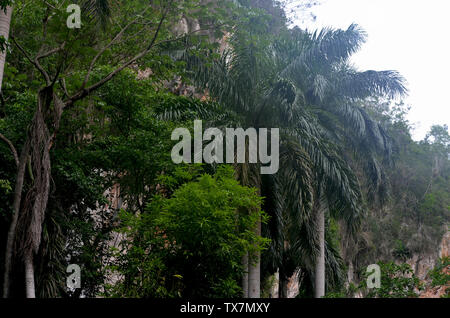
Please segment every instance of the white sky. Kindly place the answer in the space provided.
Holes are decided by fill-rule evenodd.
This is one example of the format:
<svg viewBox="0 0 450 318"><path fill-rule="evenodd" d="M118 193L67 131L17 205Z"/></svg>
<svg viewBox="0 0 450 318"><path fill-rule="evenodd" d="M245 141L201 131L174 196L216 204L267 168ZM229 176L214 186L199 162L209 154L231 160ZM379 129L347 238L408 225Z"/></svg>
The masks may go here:
<svg viewBox="0 0 450 318"><path fill-rule="evenodd" d="M356 23L368 33L368 40L361 50L354 56L353 61L360 70L398 70L408 81L409 96L404 100L411 108L408 118L414 126L413 137L416 141L422 139L432 124L450 124L450 100L448 94L450 90L450 0L322 0L323 4L314 8L313 12L317 17L316 22L308 22L304 25L311 29L315 29L327 26L338 28L346 28L352 23Z"/></svg>

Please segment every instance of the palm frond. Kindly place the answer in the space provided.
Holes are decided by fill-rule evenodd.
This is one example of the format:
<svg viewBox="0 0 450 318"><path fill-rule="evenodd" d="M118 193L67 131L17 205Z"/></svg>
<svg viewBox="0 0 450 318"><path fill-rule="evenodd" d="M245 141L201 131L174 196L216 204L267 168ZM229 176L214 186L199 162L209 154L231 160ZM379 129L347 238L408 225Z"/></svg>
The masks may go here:
<svg viewBox="0 0 450 318"><path fill-rule="evenodd" d="M280 74L284 77L297 77L303 73L314 73L313 70L319 68L328 67L328 69L337 63L347 61L350 56L359 50L361 46L366 40L366 33L357 25L352 23L347 30L337 30L329 28L325 28L320 31L315 31L311 36L308 46L301 51L297 52L297 56L293 60Z"/></svg>
<svg viewBox="0 0 450 318"><path fill-rule="evenodd" d="M231 121L235 122L237 118L236 114L224 108L219 104L213 101L207 100L203 101L198 99L182 96L177 96L170 94L162 94L155 99L153 109L158 119L169 121L184 121L198 119L215 122L215 123Z"/></svg>
<svg viewBox="0 0 450 318"><path fill-rule="evenodd" d="M83 3L83 10L90 16L94 19L100 22L101 25L104 26L107 24L108 20L111 15L111 0L84 0Z"/></svg>
<svg viewBox="0 0 450 318"><path fill-rule="evenodd" d="M344 264L338 247L330 243L333 238L326 238L325 249L325 267L327 280L326 283L326 288L328 291L334 288L341 286L345 279Z"/></svg>
<svg viewBox="0 0 450 318"><path fill-rule="evenodd" d="M397 71L375 71L371 70L363 72L359 72L346 70L345 72L339 72L336 74L339 79L334 92L343 96L354 99L356 98L363 99L372 96L384 96L390 98L403 97L408 91L406 87L405 80Z"/></svg>
<svg viewBox="0 0 450 318"><path fill-rule="evenodd" d="M281 194L283 198L283 207L287 212L290 225L294 228L301 225L305 219L309 218L313 199L313 190L314 182L313 165L308 155L298 142L284 138L281 144L280 155L280 164L281 170L277 175L277 180Z"/></svg>

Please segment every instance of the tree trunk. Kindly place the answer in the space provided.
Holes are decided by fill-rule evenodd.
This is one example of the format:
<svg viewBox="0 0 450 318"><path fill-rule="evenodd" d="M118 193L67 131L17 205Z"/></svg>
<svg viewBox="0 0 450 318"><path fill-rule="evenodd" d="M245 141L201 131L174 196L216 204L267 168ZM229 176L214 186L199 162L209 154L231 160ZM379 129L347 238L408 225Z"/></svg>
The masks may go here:
<svg viewBox="0 0 450 318"><path fill-rule="evenodd" d="M288 298L287 292L288 290L288 284L289 278L286 277L284 273L280 271L279 276L279 298Z"/></svg>
<svg viewBox="0 0 450 318"><path fill-rule="evenodd" d="M6 13L2 10L0 10L0 36L2 36L7 40L9 36L10 25L13 8L9 6L6 9ZM5 64L6 56L6 50L2 52L0 52L0 93L1 91Z"/></svg>
<svg viewBox="0 0 450 318"><path fill-rule="evenodd" d="M249 272L248 277L249 293L248 298L260 298L260 252L257 252L250 257L249 258ZM255 234L259 236L261 235L261 223L259 220L255 230Z"/></svg>
<svg viewBox="0 0 450 318"><path fill-rule="evenodd" d="M53 92L53 87L49 86L44 88L39 91L38 105L30 129L32 168L34 176L33 185L28 193L31 194L31 209L28 214L23 220L19 219L19 223L23 222L21 226L25 226L25 235L21 239L21 247L24 251L26 292L27 298L35 298L34 266L33 261L33 254L38 252L41 241L42 231L42 225L44 221L48 200L50 188L51 169L50 150L52 146L56 132L58 129L63 107L62 103L58 96ZM46 116L51 106L53 100L53 104L52 117L48 117L52 122L54 129L54 134L51 133L46 122Z"/></svg>
<svg viewBox="0 0 450 318"><path fill-rule="evenodd" d="M349 284L353 282L354 270L353 264L351 260L350 260L348 268L347 276L347 280Z"/></svg>
<svg viewBox="0 0 450 318"><path fill-rule="evenodd" d="M244 271L242 280L243 298L248 298L249 296L249 275L248 273L249 269L248 256L248 252L244 254L244 255L242 258L243 269Z"/></svg>
<svg viewBox="0 0 450 318"><path fill-rule="evenodd" d="M324 207L319 204L319 208L317 210L317 221L319 241L319 252L317 256L315 267L315 298L322 298L325 294L325 214Z"/></svg>
<svg viewBox="0 0 450 318"><path fill-rule="evenodd" d="M4 271L3 292L3 298L8 298L10 290L10 279L11 267L13 255L13 245L15 237L17 222L20 210L21 201L24 179L26 165L28 157L29 149L29 143L27 140L23 147L19 161L19 165L17 169L17 173L14 196L13 209L13 213L11 222L10 227L8 232L5 255L5 267Z"/></svg>
<svg viewBox="0 0 450 318"><path fill-rule="evenodd" d="M15 236L20 233L17 233L18 227L22 229L21 235L18 239L19 244L18 248L22 250L24 258L25 268L26 296L30 298L35 298L33 258L33 254L38 252L41 239L42 229L49 194L51 169L50 156L50 151L55 135L51 134L45 121L45 117L53 101L52 123L56 133L59 127L59 123L62 112L62 103L58 96L54 94L51 87L46 87L39 92L38 103L19 162L18 172L16 182L14 204L13 203L14 214L9 231L6 251L5 264L4 297L9 297L9 281ZM30 210L24 210L19 218L19 212L21 207L23 183L25 171L29 151L33 162L32 168L34 175L33 185L28 191L27 196L31 203L29 207L23 207Z"/></svg>
<svg viewBox="0 0 450 318"><path fill-rule="evenodd" d="M26 253L24 257L25 269L25 281L26 297L29 298L36 298L35 293L34 271L33 262L33 253L31 249Z"/></svg>

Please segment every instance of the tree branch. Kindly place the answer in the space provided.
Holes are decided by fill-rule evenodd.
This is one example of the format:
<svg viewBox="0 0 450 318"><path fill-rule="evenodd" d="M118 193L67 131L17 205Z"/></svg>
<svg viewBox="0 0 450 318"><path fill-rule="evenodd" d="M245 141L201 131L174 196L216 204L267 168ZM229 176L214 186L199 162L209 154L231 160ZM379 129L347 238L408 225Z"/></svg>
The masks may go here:
<svg viewBox="0 0 450 318"><path fill-rule="evenodd" d="M65 40L60 46L51 50L41 54L36 57L36 60L41 60L39 59L45 58L64 49L66 42Z"/></svg>
<svg viewBox="0 0 450 318"><path fill-rule="evenodd" d="M222 24L216 25L212 27L208 28L202 28L197 30L191 31L187 33L182 35L175 38L170 39L158 42L155 46L159 46L159 45L168 43L180 41L180 40L190 36L196 33L212 30L213 30L222 26L226 24L224 23Z"/></svg>
<svg viewBox="0 0 450 318"><path fill-rule="evenodd" d="M130 26L136 23L136 22L139 18L139 16L125 26L120 31L106 46L101 49L91 62L88 71L82 84L81 89L85 88L88 81L91 73L95 65L95 64L102 54L113 45L115 41L117 41ZM148 10L148 8L144 10L144 12Z"/></svg>
<svg viewBox="0 0 450 318"><path fill-rule="evenodd" d="M105 77L96 83L86 88L81 87L81 89L76 93L67 101L65 103L65 107L69 107L73 105L76 101L81 99L88 95L106 83L114 77L120 72L124 69L132 64L147 54L153 47L160 32L163 23L166 18L168 11L169 6L168 6L160 20L157 28L152 39L147 48L139 53L122 65L110 73Z"/></svg>
<svg viewBox="0 0 450 318"><path fill-rule="evenodd" d="M65 80L64 78L60 78L59 81L61 87L62 87L65 97L70 98L70 96L67 90L66 83L65 85Z"/></svg>
<svg viewBox="0 0 450 318"><path fill-rule="evenodd" d="M1 139L7 143L10 148L10 149L12 153L17 167L19 166L19 158L16 150L14 146L10 140L2 134L0 132L0 139Z"/></svg>
<svg viewBox="0 0 450 318"><path fill-rule="evenodd" d="M48 74L43 68L40 64L37 58L37 57L33 60L25 50L16 40L14 36L11 36L11 38L16 46L29 61L29 62L37 68L43 76L45 80L47 85L50 85L51 82Z"/></svg>

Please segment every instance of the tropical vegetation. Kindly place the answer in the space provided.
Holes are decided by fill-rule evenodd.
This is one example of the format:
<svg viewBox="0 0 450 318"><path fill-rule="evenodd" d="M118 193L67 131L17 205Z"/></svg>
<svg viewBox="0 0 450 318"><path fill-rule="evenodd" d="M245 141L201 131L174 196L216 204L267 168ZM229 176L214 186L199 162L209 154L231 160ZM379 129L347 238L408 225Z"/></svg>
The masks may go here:
<svg viewBox="0 0 450 318"><path fill-rule="evenodd" d="M73 1L2 0L0 20L0 96L0 268L3 297L145 297L270 297L277 276L279 297L288 297L288 283L296 276L300 297L354 297L358 288L366 297L416 297L422 285L407 262L414 254L420 258L436 251L447 229L450 216L450 138L447 126L434 125L423 141L414 142L402 99L407 93L405 79L396 71L361 71L351 64L351 57L361 48L368 35L355 23L343 30L328 28L313 32L291 26L281 4L273 1L236 0L130 1L86 0ZM260 174L261 164L247 161L233 164L215 163L177 164L171 159L172 133L177 126L191 128L195 119L203 120L203 127L279 128L279 170L274 174ZM377 262L381 266L381 289L367 291L365 268ZM67 265L78 264L81 268L81 288L66 288ZM65 25L72 13L65 10L72 3L81 7L81 28L70 28ZM449 260L445 259L429 274L435 286L449 284L442 272Z"/></svg>

